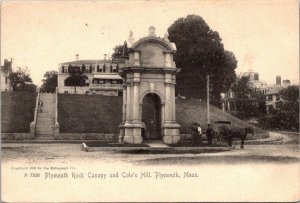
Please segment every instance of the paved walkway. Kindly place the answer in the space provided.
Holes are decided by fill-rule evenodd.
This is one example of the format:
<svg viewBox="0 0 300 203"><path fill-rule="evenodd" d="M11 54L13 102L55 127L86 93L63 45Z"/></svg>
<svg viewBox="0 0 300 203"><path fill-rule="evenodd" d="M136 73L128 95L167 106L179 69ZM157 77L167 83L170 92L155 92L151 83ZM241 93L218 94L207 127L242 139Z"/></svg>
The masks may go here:
<svg viewBox="0 0 300 203"><path fill-rule="evenodd" d="M151 148L167 148L170 147L162 143L144 143L146 144Z"/></svg>

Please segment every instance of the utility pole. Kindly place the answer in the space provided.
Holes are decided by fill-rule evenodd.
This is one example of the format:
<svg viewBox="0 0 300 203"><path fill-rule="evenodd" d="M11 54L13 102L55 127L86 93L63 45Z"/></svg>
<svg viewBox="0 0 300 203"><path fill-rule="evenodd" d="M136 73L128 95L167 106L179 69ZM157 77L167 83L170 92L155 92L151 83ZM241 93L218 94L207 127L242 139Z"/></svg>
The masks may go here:
<svg viewBox="0 0 300 203"><path fill-rule="evenodd" d="M209 75L207 75L207 124L210 124L210 107L209 92L209 82L210 84L209 79Z"/></svg>

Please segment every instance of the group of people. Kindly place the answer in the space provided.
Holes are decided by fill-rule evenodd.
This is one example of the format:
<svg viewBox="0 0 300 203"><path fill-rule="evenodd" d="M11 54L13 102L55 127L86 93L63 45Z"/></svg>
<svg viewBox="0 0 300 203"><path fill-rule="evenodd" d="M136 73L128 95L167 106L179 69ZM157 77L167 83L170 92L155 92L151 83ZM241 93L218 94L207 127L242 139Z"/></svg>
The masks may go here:
<svg viewBox="0 0 300 203"><path fill-rule="evenodd" d="M192 123L192 124L191 128L193 133L192 132L191 143L193 145L201 144L202 142L202 137L203 131L200 125L201 124L196 123ZM206 134L208 145L212 145L213 138L215 134L215 132L209 123L206 130Z"/></svg>

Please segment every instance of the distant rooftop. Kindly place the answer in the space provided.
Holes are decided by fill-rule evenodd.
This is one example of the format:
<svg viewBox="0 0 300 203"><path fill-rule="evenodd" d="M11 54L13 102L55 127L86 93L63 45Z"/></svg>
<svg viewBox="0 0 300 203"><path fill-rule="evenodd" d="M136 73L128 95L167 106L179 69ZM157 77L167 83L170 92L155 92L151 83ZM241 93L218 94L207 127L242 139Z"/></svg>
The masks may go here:
<svg viewBox="0 0 300 203"><path fill-rule="evenodd" d="M97 64L112 63L118 64L123 63L124 63L126 62L122 59L113 59L111 60L81 60L66 62L60 63L60 65L79 64L77 65L86 64L84 65L89 64Z"/></svg>
<svg viewBox="0 0 300 203"><path fill-rule="evenodd" d="M106 63L112 63L112 60L78 60L76 61L64 62L60 64L66 65L73 64L94 64L99 63L97 64Z"/></svg>
<svg viewBox="0 0 300 203"><path fill-rule="evenodd" d="M278 86L274 85L271 87L266 88L266 95L278 94L281 89L282 91L283 87Z"/></svg>

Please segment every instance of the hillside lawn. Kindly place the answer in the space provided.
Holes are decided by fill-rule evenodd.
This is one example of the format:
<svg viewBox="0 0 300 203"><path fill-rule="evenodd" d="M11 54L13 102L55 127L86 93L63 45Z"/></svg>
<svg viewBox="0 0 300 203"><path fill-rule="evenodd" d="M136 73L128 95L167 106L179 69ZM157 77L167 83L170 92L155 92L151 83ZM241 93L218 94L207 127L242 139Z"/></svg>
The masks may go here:
<svg viewBox="0 0 300 203"><path fill-rule="evenodd" d="M58 94L58 119L60 126L60 132L88 133L98 132L105 133L118 133L122 118L122 97L94 95L72 95ZM191 133L189 128L192 122L197 122L201 124L205 132L207 120L207 114L206 103L195 99L184 100L176 99L176 120L181 126L180 133L184 134ZM246 127L251 126L255 129L255 133L260 133L264 131L227 113L213 106L210 106L211 123L213 124L215 121L224 120L232 121L232 127Z"/></svg>
<svg viewBox="0 0 300 203"><path fill-rule="evenodd" d="M30 124L34 119L34 114L36 102L37 93L33 92L1 92L1 133L30 133Z"/></svg>
<svg viewBox="0 0 300 203"><path fill-rule="evenodd" d="M98 132L105 133L112 133L119 132L119 126L122 121L122 97L107 96L97 95L73 95L58 94L58 121L60 125L60 132L79 133L94 133Z"/></svg>

